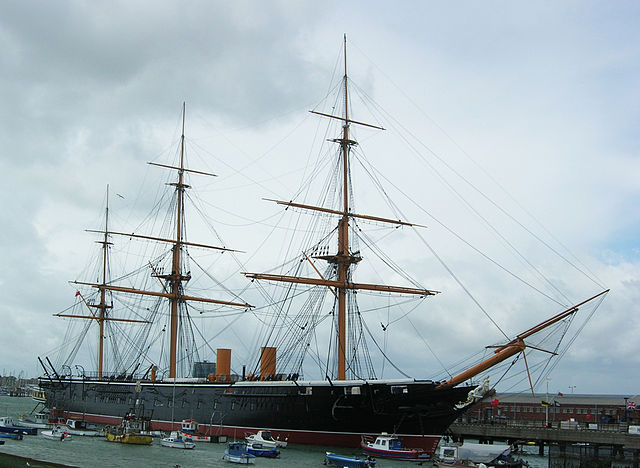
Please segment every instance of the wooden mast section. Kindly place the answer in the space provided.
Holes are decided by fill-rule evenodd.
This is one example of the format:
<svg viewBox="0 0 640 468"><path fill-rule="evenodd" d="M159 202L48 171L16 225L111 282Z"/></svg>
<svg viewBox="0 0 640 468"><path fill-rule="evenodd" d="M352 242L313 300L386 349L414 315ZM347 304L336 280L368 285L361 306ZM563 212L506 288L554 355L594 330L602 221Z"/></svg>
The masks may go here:
<svg viewBox="0 0 640 468"><path fill-rule="evenodd" d="M170 325L169 378L177 378L177 354L179 319L179 305L187 301L192 301L248 308L255 307L247 303L220 300L184 295L183 290L183 284L191 279L191 275L182 273L182 246L191 246L226 251L235 251L230 249L183 241L184 213L184 190L191 187L184 182L184 173L189 172L203 175L216 176L213 174L184 168L185 148L185 106L183 102L182 115L182 131L180 145L180 166L172 166L149 162L149 164L178 171L178 179L176 183L167 184L175 187L177 199L175 234L175 238L171 239L109 231L105 228L104 235L112 234L171 243L172 247L172 260L171 273L166 275L153 273L153 275L168 282L169 288L162 292L148 291L114 285L79 282L74 282L75 284L92 286L101 290L101 296L107 290L148 296L168 298L170 305Z"/></svg>
<svg viewBox="0 0 640 468"><path fill-rule="evenodd" d="M351 123L382 129L381 127L350 120L349 115L349 105L346 42L346 34L344 40L344 75L343 79L344 93L344 108L342 117L310 111L319 115L343 121L341 138L331 140L341 146L342 172L342 179L341 183L343 193L342 210L334 210L315 206L275 200L271 200L279 204L299 208L335 214L340 216L338 224L338 239L337 254L315 257L336 265L337 273L337 280L318 279L269 274L249 273L243 273L250 278L302 284L325 286L336 290L338 301L337 334L337 380L346 380L346 337L347 291L360 289L365 290L412 294L423 296L436 294L437 291L415 288L409 288L368 284L350 283L349 267L362 259L350 252L349 223L351 217L409 226L415 225L402 221L351 213L349 203L350 188L349 183L349 153L352 145L357 145L356 141L350 139L349 129Z"/></svg>
<svg viewBox="0 0 640 468"><path fill-rule="evenodd" d="M99 316L98 325L99 323L99 335L98 378L102 379L103 375L104 340L104 320L106 313L106 290L101 288L100 293ZM107 256L108 252L108 228L109 206L109 188L107 184L107 191L105 215L105 230L104 237L102 242L103 246L103 267L102 284L106 286L107 278L107 264L108 260Z"/></svg>
<svg viewBox="0 0 640 468"><path fill-rule="evenodd" d="M527 347L539 349L525 344L525 339L562 320L577 312L580 307L609 292L609 288L576 305L575 305L529 329L521 333L508 343L497 346L494 355L478 364L445 382L441 383L437 388L448 388L453 387L471 378L509 358L514 355L524 351Z"/></svg>

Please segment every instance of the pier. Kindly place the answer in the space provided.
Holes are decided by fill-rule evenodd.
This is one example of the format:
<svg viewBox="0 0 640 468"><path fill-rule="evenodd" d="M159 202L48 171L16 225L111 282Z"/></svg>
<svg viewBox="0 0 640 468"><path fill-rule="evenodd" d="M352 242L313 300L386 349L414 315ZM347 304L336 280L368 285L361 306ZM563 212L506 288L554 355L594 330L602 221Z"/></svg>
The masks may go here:
<svg viewBox="0 0 640 468"><path fill-rule="evenodd" d="M550 445L557 445L563 447L575 444L588 444L597 451L598 447L610 447L613 452L633 451L636 458L640 453L640 434L628 434L626 425L613 425L608 429L580 429L576 428L566 429L555 427L545 427L525 423L517 424L509 420L509 424L489 423L465 423L457 422L452 425L449 430L454 440L462 441L467 438L476 439L482 442L491 443L495 441L502 441L515 445L526 443L533 443L539 447L539 454L544 456L544 447Z"/></svg>

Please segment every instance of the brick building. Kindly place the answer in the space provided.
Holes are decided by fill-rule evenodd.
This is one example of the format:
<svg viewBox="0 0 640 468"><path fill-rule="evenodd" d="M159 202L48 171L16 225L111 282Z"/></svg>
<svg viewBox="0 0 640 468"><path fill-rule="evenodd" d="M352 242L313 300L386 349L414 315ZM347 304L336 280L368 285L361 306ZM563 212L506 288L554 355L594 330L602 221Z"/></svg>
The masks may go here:
<svg viewBox="0 0 640 468"><path fill-rule="evenodd" d="M548 395L544 393L534 396L530 394L498 393L473 406L464 417L469 420L496 421L533 421L555 425L562 421L574 420L585 427L589 424L616 424L623 423L636 424L640 423L640 395L598 395L562 394Z"/></svg>

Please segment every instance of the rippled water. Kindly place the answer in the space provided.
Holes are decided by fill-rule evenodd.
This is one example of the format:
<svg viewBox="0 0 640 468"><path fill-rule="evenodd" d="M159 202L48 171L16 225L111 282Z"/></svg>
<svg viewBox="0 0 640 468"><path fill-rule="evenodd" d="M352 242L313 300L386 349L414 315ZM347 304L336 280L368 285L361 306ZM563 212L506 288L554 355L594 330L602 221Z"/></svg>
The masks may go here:
<svg viewBox="0 0 640 468"><path fill-rule="evenodd" d="M198 443L194 450L182 450L166 448L159 445L159 439L154 439L152 446L134 446L107 442L105 438L82 437L74 436L72 441L63 443L45 439L39 436L26 436L20 441L5 439L6 443L0 447L1 452L52 462L80 467L161 467L165 468L230 467L235 465L222 461L225 444ZM257 458L255 467L304 467L323 466L325 451L333 451L346 455L362 455L357 448L353 449L292 445L281 451L281 459L273 459ZM29 398L15 398L0 396L0 416L12 416L16 419L20 414L29 413L36 404ZM537 447L526 447L530 453L523 456L529 463L532 468L543 468L547 466L547 458L537 456ZM406 467L415 466L415 463L378 459L376 466L380 468ZM431 467L431 462L423 465Z"/></svg>

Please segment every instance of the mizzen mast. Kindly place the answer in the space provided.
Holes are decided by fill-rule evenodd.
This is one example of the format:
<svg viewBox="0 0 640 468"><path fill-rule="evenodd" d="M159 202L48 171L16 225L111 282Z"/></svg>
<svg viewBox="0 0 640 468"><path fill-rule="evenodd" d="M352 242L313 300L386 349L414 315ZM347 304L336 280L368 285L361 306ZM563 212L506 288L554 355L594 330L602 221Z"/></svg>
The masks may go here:
<svg viewBox="0 0 640 468"><path fill-rule="evenodd" d="M310 112L326 117L343 121L341 137L330 140L340 145L340 154L342 165L341 183L342 189L342 210L335 210L314 206L276 200L270 200L282 205L339 215L339 219L337 228L338 238L337 254L331 255L317 256L313 258L324 260L336 266L336 280L296 277L281 275L253 273L243 273L249 278L301 284L320 285L330 288L337 296L338 301L337 328L337 380L346 380L347 292L360 289L365 290L410 294L422 296L433 295L438 291L416 288L410 288L351 282L350 267L363 259L359 255L351 254L349 232L350 217L358 218L393 224L411 226L416 226L407 222L353 213L349 203L350 186L349 181L349 156L351 147L357 145L357 141L350 139L350 123L385 130L381 127L352 120L349 115L349 104L346 39L346 34L344 40L344 75L343 79L344 95L344 108L342 117L314 111Z"/></svg>

